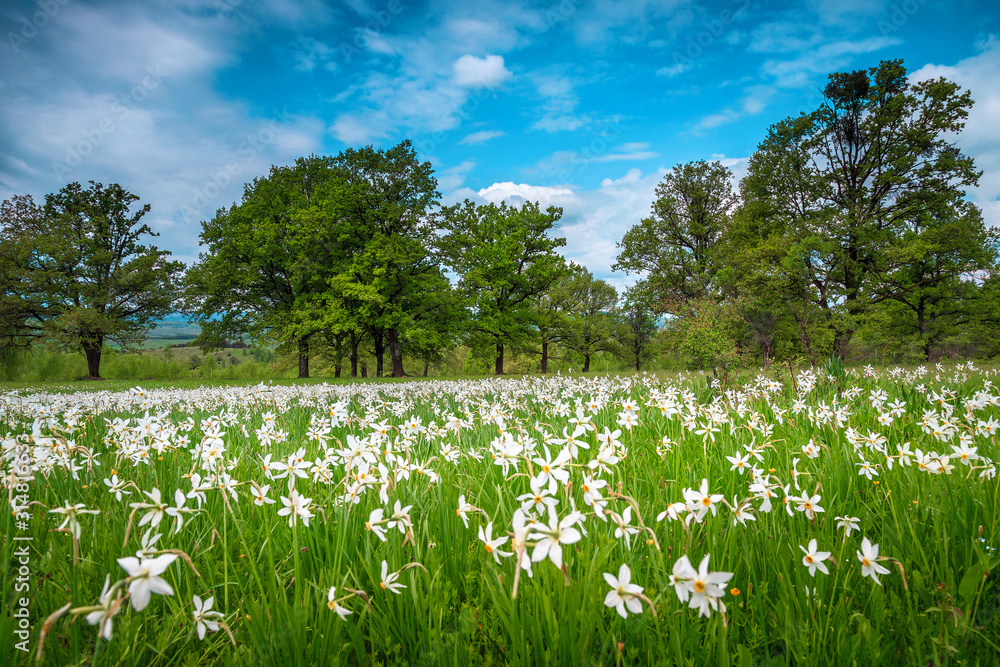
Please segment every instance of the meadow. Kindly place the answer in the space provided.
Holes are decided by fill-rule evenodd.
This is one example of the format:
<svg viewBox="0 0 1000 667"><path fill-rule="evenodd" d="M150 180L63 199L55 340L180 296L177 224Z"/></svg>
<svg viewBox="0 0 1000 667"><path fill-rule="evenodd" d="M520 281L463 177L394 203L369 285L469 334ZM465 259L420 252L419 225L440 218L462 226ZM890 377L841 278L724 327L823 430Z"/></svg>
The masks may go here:
<svg viewBox="0 0 1000 667"><path fill-rule="evenodd" d="M4 483L13 509L4 521L5 569L0 637L5 664L90 665L530 664L831 665L857 664L990 665L1000 662L1000 613L997 448L1000 408L995 369L958 365L759 375L737 386L716 387L702 375L557 376L466 380L109 388L82 391L10 390L0 395Z"/></svg>

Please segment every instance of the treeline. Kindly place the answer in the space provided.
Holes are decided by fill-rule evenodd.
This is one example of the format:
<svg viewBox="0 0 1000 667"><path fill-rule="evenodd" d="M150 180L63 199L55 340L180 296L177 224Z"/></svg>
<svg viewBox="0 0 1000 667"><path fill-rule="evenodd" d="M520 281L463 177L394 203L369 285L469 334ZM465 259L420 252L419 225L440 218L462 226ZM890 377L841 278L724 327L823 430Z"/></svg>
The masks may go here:
<svg viewBox="0 0 1000 667"><path fill-rule="evenodd" d="M153 322L171 312L183 311L203 328L196 345L211 351L237 339L297 355L299 377L309 377L310 360L321 354L337 374L359 375L359 359L374 358L373 375L400 377L439 362L458 345L491 359L494 373L503 373L511 353L534 355L543 374L555 349L576 355L585 372L596 354L612 354L637 370L650 361L656 343L722 376L746 364L799 358L813 364L873 345L898 357L928 359L952 346L987 356L997 353L1000 291L995 273L998 239L965 195L982 174L955 143L972 103L970 95L944 79L910 84L901 61L886 61L872 69L831 75L819 109L772 125L739 185L719 162L698 161L673 168L659 185L650 215L624 234L614 269L638 275L638 283L623 293L558 254L566 240L555 235L563 210L530 202L518 206L473 203L442 206L432 166L419 160L409 140L387 149L347 149L335 156L305 156L247 184L241 200L202 223L200 260L188 268L144 241L155 234L140 220L150 207L133 210L137 197L117 186L70 184L38 206L27 196L2 203L0 345L7 350L42 342L85 351L90 377L98 377L105 340L128 348L143 340Z"/></svg>
<svg viewBox="0 0 1000 667"><path fill-rule="evenodd" d="M803 358L814 366L831 356L842 359L866 347L898 360L930 359L950 350L989 356L1000 353L1000 281L996 273L998 230L985 226L979 209L965 198L982 174L960 149L958 136L974 100L945 78L911 83L901 61L883 61L877 68L830 75L819 109L774 124L749 161L748 173L735 188L730 173L719 163L697 162L676 167L659 185L651 214L622 238L616 269L639 273L657 312L668 314L678 348L723 374L745 363L748 355L767 364L774 359Z"/></svg>

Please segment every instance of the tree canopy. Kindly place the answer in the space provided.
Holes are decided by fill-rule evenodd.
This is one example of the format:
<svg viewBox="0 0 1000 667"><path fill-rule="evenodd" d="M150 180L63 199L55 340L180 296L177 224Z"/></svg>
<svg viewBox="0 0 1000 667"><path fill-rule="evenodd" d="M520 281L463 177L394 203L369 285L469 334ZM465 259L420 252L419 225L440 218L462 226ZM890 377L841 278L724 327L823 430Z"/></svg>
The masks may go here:
<svg viewBox="0 0 1000 667"><path fill-rule="evenodd" d="M0 232L0 272L3 282L3 325L10 343L40 338L52 339L65 347L84 349L90 378L100 378L101 351L107 339L128 348L142 342L155 320L173 311L179 294L178 285L184 265L168 259L171 253L143 243L145 237L157 236L141 219L150 209L149 205L132 208L140 199L117 184L106 186L92 182L86 190L78 183L70 183L57 193L47 195L45 205L37 208L30 199L23 198L3 203L3 228Z"/></svg>

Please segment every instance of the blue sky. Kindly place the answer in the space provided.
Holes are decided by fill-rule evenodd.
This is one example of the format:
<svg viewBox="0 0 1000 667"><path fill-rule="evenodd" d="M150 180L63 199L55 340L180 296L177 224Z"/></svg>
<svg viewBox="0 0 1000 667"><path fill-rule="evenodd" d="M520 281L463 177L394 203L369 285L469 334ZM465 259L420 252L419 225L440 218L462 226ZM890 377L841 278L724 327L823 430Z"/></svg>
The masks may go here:
<svg viewBox="0 0 1000 667"><path fill-rule="evenodd" d="M39 200L71 181L119 182L153 207L146 219L161 236L157 243L188 263L197 258L200 221L240 198L244 183L300 156L365 145L391 146L408 137L436 170L444 202L536 200L565 208L559 232L568 238L565 254L621 288L635 278L612 273L617 240L649 211L656 185L671 167L694 159L720 159L739 177L770 124L815 107L828 73L876 66L883 59L902 58L913 79L944 76L971 90L976 104L958 143L985 173L971 196L993 226L1000 222L1000 9L991 1L863 0L783 3L725 0L719 2L574 0L523 2L348 0L339 3L310 0L188 0L117 3L77 0L7 1L0 10L0 99L0 199L27 193Z"/></svg>

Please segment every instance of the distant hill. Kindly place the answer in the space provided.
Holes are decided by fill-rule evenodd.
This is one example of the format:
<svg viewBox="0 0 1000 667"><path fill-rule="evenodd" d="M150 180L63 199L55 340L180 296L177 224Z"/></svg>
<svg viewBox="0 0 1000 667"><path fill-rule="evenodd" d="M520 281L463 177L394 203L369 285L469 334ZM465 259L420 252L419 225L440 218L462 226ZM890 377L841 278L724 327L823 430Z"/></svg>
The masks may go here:
<svg viewBox="0 0 1000 667"><path fill-rule="evenodd" d="M148 339L192 340L198 337L201 332L201 328L196 324L186 321L184 317L179 315L172 315L155 322L155 326L148 335Z"/></svg>

